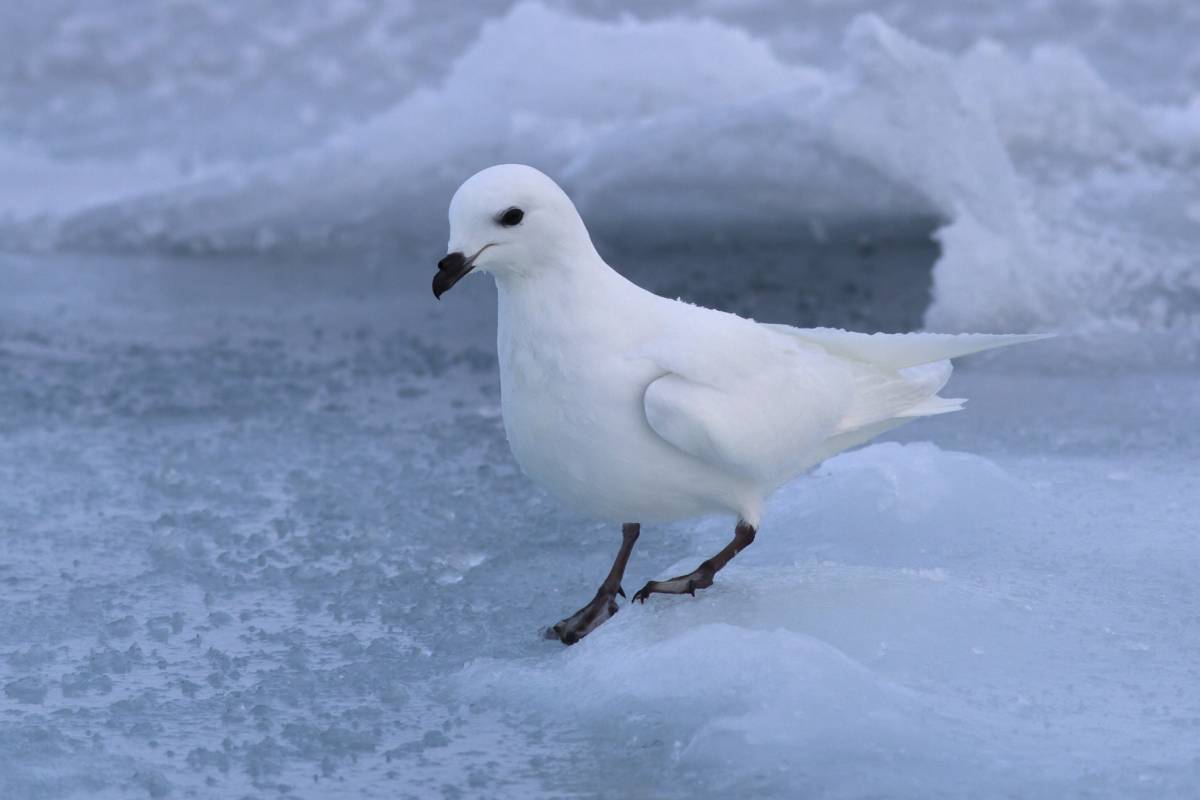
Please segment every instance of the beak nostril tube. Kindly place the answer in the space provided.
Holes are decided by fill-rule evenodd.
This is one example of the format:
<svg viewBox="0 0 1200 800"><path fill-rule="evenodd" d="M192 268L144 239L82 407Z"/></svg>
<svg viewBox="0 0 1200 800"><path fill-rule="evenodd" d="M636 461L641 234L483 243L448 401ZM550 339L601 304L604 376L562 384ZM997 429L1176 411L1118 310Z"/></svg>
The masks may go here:
<svg viewBox="0 0 1200 800"><path fill-rule="evenodd" d="M443 271L461 268L465 261L465 256L460 252L454 252L447 255L440 260L437 265L439 270Z"/></svg>

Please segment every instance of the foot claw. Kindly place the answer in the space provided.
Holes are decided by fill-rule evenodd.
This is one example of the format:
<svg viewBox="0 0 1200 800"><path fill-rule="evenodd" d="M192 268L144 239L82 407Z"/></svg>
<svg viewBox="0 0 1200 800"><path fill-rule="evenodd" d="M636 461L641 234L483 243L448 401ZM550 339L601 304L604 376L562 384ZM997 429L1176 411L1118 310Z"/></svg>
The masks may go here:
<svg viewBox="0 0 1200 800"><path fill-rule="evenodd" d="M626 595L623 589L623 587L618 586L617 592L622 598L626 598Z"/></svg>

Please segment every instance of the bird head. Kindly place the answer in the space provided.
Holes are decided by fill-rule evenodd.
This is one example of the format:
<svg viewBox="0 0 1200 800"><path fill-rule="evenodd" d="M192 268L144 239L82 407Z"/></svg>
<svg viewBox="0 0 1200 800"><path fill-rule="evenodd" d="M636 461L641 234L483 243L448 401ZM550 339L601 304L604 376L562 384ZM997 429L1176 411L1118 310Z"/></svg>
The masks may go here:
<svg viewBox="0 0 1200 800"><path fill-rule="evenodd" d="M546 270L559 269L595 254L589 235L572 201L554 181L534 168L514 163L487 168L475 174L461 185L452 198L449 209L450 235L447 254L439 263L433 282L433 292L438 298L471 271L490 272L498 277L521 276L532 277Z"/></svg>

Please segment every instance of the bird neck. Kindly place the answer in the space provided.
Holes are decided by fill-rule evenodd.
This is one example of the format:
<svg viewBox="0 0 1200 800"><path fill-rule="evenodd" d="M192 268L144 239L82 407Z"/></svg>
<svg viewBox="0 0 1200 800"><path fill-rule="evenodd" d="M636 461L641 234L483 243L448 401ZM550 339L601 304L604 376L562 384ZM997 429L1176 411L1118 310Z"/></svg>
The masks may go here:
<svg viewBox="0 0 1200 800"><path fill-rule="evenodd" d="M577 254L561 264L542 264L540 269L496 275L498 291L498 342L502 366L513 361L516 353L539 353L549 347L554 353L573 352L593 346L597 341L612 339L614 327L621 328L621 319L639 314L653 296L630 282L610 267L593 250L589 259Z"/></svg>
<svg viewBox="0 0 1200 800"><path fill-rule="evenodd" d="M538 264L520 265L495 273L501 307L508 306L512 309L544 314L549 309L558 309L570 314L583 313L589 308L619 301L621 296L642 291L608 266L588 240L585 247L581 245L545 253Z"/></svg>

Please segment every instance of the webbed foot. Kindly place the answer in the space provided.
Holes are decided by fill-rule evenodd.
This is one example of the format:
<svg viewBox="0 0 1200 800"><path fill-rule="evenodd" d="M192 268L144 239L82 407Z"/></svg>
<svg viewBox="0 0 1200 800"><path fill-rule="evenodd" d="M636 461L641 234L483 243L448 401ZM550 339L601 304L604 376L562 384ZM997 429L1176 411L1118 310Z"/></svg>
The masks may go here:
<svg viewBox="0 0 1200 800"><path fill-rule="evenodd" d="M712 585L715 572L706 562L692 572L663 581L649 581L633 596L632 601L644 603L653 593L676 594L689 594L694 596L696 589L703 589Z"/></svg>
<svg viewBox="0 0 1200 800"><path fill-rule="evenodd" d="M716 555L702 563L690 573L663 581L650 581L633 596L632 600L643 603L654 593L695 595L696 590L711 586L716 573L724 567L735 555L754 541L757 529L740 519L735 530L734 538Z"/></svg>

